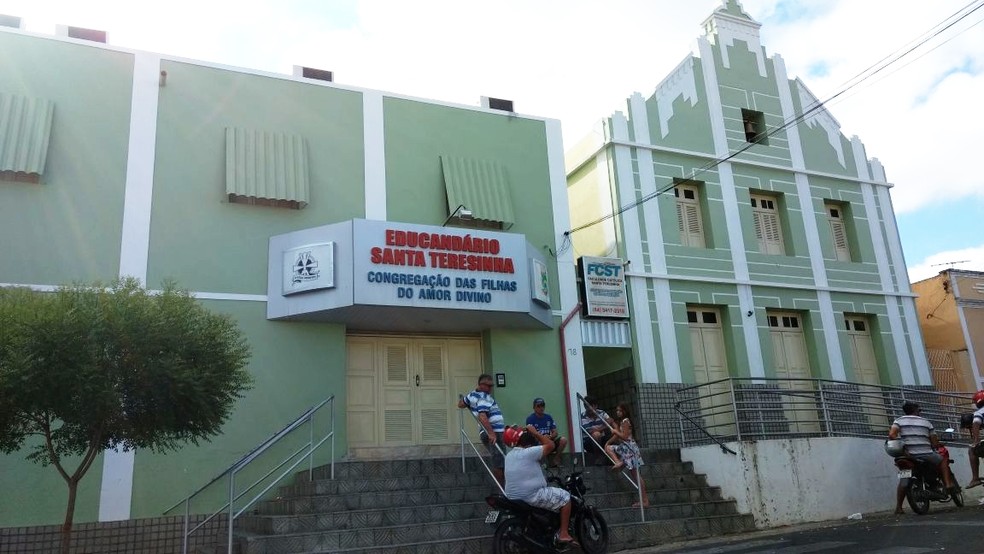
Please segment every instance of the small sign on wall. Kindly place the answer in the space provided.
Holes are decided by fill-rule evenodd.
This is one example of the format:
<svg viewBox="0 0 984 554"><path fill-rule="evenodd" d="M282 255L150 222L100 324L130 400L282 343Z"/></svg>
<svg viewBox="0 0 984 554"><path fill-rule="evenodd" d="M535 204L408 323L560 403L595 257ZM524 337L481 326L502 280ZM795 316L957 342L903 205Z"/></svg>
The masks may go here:
<svg viewBox="0 0 984 554"><path fill-rule="evenodd" d="M530 266L531 268L531 283L532 299L541 304L546 306L550 306L549 281L549 273L546 265L536 258L532 258Z"/></svg>
<svg viewBox="0 0 984 554"><path fill-rule="evenodd" d="M283 296L297 293L334 287L334 242L327 242L294 248L284 251L283 260Z"/></svg>

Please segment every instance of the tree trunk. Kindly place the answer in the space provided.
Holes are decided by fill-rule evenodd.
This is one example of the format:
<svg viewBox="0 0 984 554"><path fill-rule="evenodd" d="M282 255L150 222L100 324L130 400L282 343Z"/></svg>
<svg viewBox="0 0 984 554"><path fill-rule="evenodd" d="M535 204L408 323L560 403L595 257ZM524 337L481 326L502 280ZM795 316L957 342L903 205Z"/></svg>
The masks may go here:
<svg viewBox="0 0 984 554"><path fill-rule="evenodd" d="M78 483L74 478L68 481L69 492L68 501L65 518L61 532L61 554L70 554L71 540L71 535L73 523Z"/></svg>

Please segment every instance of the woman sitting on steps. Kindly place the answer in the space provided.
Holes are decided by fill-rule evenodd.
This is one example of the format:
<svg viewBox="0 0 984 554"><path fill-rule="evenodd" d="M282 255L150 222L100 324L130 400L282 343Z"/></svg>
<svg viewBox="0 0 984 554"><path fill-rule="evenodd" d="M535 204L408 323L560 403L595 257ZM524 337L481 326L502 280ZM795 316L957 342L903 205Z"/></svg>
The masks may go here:
<svg viewBox="0 0 984 554"><path fill-rule="evenodd" d="M638 445L633 439L632 426L627 406L623 403L619 403L615 410L615 424L612 437L606 442L605 449L616 462L612 468L613 471L619 471L624 467L630 470L633 481L637 482L640 488L643 507L649 507L649 502L645 489L645 485L638 468L644 464ZM639 503L635 502L632 506L639 507Z"/></svg>

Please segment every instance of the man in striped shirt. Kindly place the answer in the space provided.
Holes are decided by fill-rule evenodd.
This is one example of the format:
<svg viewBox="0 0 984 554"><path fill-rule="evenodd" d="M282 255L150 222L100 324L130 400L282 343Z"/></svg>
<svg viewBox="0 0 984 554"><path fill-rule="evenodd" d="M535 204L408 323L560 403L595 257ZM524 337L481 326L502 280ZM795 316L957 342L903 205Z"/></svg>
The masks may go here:
<svg viewBox="0 0 984 554"><path fill-rule="evenodd" d="M948 463L932 446L933 441L936 437L932 423L920 415L921 410L918 404L907 400L902 407L904 415L894 421L889 431L889 439L896 439L900 438L904 441L906 456L927 461L936 466L948 491L955 489ZM906 484L900 480L897 492L897 500L896 513L903 513L902 505L905 495Z"/></svg>
<svg viewBox="0 0 984 554"><path fill-rule="evenodd" d="M466 396L461 398L458 403L459 408L469 408L474 416L478 419L481 442L486 446L491 457L491 469L494 476L502 488L505 484L504 473L504 455L506 447L503 441L503 432L505 428L503 415L497 403L490 393L494 386L492 376L488 374L483 374L479 376L477 388Z"/></svg>

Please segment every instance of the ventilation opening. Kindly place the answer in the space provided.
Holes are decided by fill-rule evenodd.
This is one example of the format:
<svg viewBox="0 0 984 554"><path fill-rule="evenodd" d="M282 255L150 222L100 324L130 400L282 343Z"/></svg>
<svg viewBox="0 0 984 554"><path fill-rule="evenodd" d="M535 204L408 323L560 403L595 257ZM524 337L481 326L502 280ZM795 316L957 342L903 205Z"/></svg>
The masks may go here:
<svg viewBox="0 0 984 554"><path fill-rule="evenodd" d="M329 82L333 82L333 72L326 70L309 67L299 66L295 66L294 75L310 79L319 80Z"/></svg>
<svg viewBox="0 0 984 554"><path fill-rule="evenodd" d="M511 100L488 97L482 97L481 105L486 108L510 112L514 112L514 104Z"/></svg>
<svg viewBox="0 0 984 554"><path fill-rule="evenodd" d="M747 142L768 145L768 138L765 124L764 115L762 112L751 110L741 109L744 134Z"/></svg>
<svg viewBox="0 0 984 554"><path fill-rule="evenodd" d="M228 199L230 203L281 208L286 208L298 210L303 208L306 204L299 201L278 199L264 198L233 194L228 194Z"/></svg>
<svg viewBox="0 0 984 554"><path fill-rule="evenodd" d="M6 27L10 27L20 29L21 27L21 18L19 17L1 14L0 15L0 26Z"/></svg>
<svg viewBox="0 0 984 554"><path fill-rule="evenodd" d="M103 43L107 43L107 35L106 31L69 26L67 29L67 36L73 38Z"/></svg>

